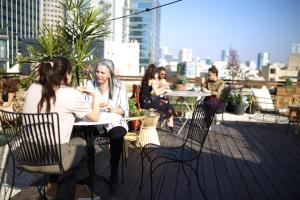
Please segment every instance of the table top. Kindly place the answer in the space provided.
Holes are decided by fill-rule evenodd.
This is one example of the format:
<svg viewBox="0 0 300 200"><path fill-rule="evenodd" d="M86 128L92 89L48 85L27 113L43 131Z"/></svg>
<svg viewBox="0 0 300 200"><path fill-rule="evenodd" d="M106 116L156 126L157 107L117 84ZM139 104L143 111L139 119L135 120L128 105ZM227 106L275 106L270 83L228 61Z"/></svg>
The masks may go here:
<svg viewBox="0 0 300 200"><path fill-rule="evenodd" d="M289 108L298 109L300 109L300 104L292 104L288 105Z"/></svg>
<svg viewBox="0 0 300 200"><path fill-rule="evenodd" d="M118 121L122 120L122 116L115 113L104 112L100 112L100 117L99 121L96 122L90 121L87 119L86 118L76 119L74 123L72 124L75 126L83 126L96 125L100 125L109 124Z"/></svg>
<svg viewBox="0 0 300 200"><path fill-rule="evenodd" d="M207 96L211 96L211 93L207 93L199 91L171 91L163 95L168 96L183 97L194 97Z"/></svg>

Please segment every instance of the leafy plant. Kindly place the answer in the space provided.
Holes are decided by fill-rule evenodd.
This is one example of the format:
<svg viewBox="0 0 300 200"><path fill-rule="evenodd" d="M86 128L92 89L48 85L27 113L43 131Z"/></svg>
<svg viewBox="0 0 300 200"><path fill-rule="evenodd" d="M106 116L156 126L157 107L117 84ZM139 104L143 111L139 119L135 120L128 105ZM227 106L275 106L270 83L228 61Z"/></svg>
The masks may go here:
<svg viewBox="0 0 300 200"><path fill-rule="evenodd" d="M140 112L137 107L137 103L135 99L136 98L129 98L128 102L129 104L129 110L130 116L136 116L134 117L140 116Z"/></svg>
<svg viewBox="0 0 300 200"><path fill-rule="evenodd" d="M249 106L249 103L246 96L244 96L237 90L232 90L230 93L228 100L228 102L229 104L234 106L237 105L241 105L245 106L245 108Z"/></svg>
<svg viewBox="0 0 300 200"><path fill-rule="evenodd" d="M95 63L98 59L93 54L96 49L99 45L92 48L91 42L104 38L109 32L105 25L106 18L101 16L100 10L89 7L85 0L66 0L64 4L62 4L66 12L66 14L63 19L63 24L58 24L54 27L43 26L40 36L37 38L39 46L26 45L30 56L19 55L17 58L18 63L22 64L27 63L34 64L49 60L55 56L61 55L68 57L71 61L73 67L72 74L72 82L74 85L74 79L79 83L82 74L79 72L87 65ZM31 71L33 75L25 77L26 78L36 77L36 73L38 66Z"/></svg>
<svg viewBox="0 0 300 200"><path fill-rule="evenodd" d="M181 75L177 76L177 78L175 82L175 84L186 84L187 82L187 78L184 76L179 76Z"/></svg>
<svg viewBox="0 0 300 200"><path fill-rule="evenodd" d="M286 87L288 87L292 85L292 80L290 78L286 78L284 84L282 84Z"/></svg>

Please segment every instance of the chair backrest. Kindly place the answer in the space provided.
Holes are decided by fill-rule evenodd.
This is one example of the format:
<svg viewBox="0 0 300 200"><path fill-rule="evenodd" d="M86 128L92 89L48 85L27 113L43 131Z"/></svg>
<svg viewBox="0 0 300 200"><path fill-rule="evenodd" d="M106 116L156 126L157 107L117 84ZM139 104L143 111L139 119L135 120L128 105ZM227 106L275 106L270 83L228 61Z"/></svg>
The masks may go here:
<svg viewBox="0 0 300 200"><path fill-rule="evenodd" d="M222 91L220 96L218 100L217 100L219 105L216 111L216 113L221 114L219 113L224 113L229 99L232 88L230 86L226 86L228 87L225 87Z"/></svg>
<svg viewBox="0 0 300 200"><path fill-rule="evenodd" d="M204 143L210 127L214 118L216 111L218 105L214 104L210 104L209 102L198 100L196 103L192 117L191 121L190 122L186 139L184 145L187 146L189 145L188 143L190 140L190 145L193 145L195 143L196 143L200 146L199 152L201 152L202 147Z"/></svg>
<svg viewBox="0 0 300 200"><path fill-rule="evenodd" d="M257 89L259 88L253 88L252 90L254 98L255 98L255 102L257 105L258 109L263 110L273 111L275 109L274 106L272 98L268 89L266 88Z"/></svg>
<svg viewBox="0 0 300 200"><path fill-rule="evenodd" d="M61 157L60 135L59 128L59 117L57 113L33 113L19 113L3 111L0 111L0 119L5 136L14 160L17 162L18 166L28 171L33 171L34 167L41 166L54 166L58 169L55 173L61 173L64 171L62 166ZM37 170L38 173L42 171Z"/></svg>

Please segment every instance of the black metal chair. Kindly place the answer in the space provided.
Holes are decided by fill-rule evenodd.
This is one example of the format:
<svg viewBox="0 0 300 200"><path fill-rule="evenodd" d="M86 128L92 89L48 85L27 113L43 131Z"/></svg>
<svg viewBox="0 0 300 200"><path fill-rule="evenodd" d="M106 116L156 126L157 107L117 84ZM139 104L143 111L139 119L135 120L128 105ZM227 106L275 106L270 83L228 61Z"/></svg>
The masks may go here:
<svg viewBox="0 0 300 200"><path fill-rule="evenodd" d="M220 96L220 104L216 111L216 114L222 114L222 123L224 119L224 116L223 116L227 105L231 90L232 90L230 86L226 87L225 87L222 92Z"/></svg>
<svg viewBox="0 0 300 200"><path fill-rule="evenodd" d="M146 158L150 163L151 198L153 200L153 174L157 168L165 164L176 163L180 165L183 170L184 174L188 181L189 186L191 187L191 171L189 178L185 167L189 167L195 174L197 178L197 182L201 192L205 199L207 199L200 185L199 174L198 169L199 165L199 161L202 149L204 143L215 114L217 106L204 101L198 100L195 105L191 121L190 122L186 138L181 146L172 146L168 147L164 146L160 146L153 144L148 144L143 147L141 152L142 166L142 176L139 189L141 190L142 188L144 172L144 159ZM196 168L193 165L193 161L197 161Z"/></svg>
<svg viewBox="0 0 300 200"><path fill-rule="evenodd" d="M10 200L15 181L15 167L29 172L45 174L63 174L65 170L62 164L60 142L59 121L59 117L57 113L42 113L38 114L20 113L9 112L0 110L0 119L3 130L9 150L12 157L13 167L12 187L9 197ZM45 196L45 187L37 187L41 196L43 188Z"/></svg>

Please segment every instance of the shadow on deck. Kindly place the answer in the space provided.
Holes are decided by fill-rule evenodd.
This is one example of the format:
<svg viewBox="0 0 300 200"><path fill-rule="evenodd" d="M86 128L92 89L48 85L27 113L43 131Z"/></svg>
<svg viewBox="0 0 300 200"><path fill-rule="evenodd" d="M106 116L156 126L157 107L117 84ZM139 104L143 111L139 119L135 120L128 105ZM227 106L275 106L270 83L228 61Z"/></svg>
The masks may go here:
<svg viewBox="0 0 300 200"><path fill-rule="evenodd" d="M208 199L300 199L300 136L288 133L287 124L271 124L248 122L224 122L221 126L214 125L209 133L203 148L202 158L199 168L201 180L201 184L204 189ZM129 149L129 153L128 164L124 174L124 184L120 184L117 188L114 194L110 194L107 186L101 183L96 186L95 193L99 194L103 199L150 199L150 180L147 178L142 191L138 190L141 174L141 166L140 151L132 145ZM169 165L161 169L154 174L154 185L155 199L185 199L189 199L191 194L191 199L199 200L203 198L197 185L195 177L192 180L192 190L189 191L186 180L183 173L177 173L177 165ZM103 175L108 178L110 173L109 162L109 154L102 152L96 155L96 167L97 173ZM171 137L166 131L158 130L161 144L165 145L180 144L184 135L182 132L179 136L175 133L172 134L177 137ZM16 200L23 199L38 199L37 189L31 187L27 187L12 199Z"/></svg>

